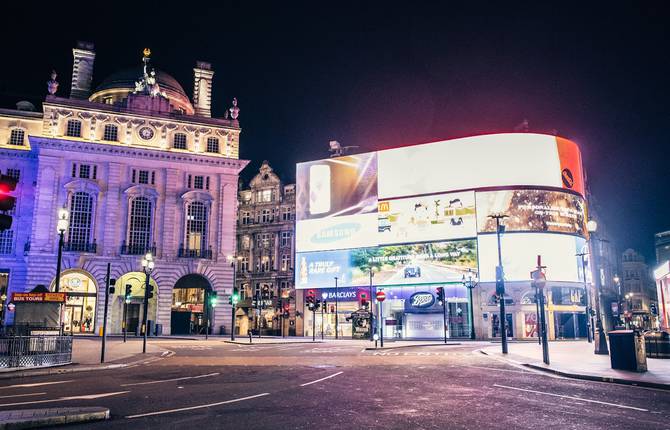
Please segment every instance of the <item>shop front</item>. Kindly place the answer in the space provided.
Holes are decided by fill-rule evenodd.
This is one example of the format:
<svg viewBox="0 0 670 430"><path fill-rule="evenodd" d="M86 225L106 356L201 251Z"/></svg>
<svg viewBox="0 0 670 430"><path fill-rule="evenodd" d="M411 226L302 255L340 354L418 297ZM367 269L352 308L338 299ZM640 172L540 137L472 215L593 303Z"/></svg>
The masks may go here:
<svg viewBox="0 0 670 430"><path fill-rule="evenodd" d="M95 282L91 276L84 271L66 271L61 277L60 292L66 292L66 300L63 311L63 327L64 331L72 334L83 333L91 333L95 332L96 318L97 290ZM55 287L55 283L52 283L52 292Z"/></svg>
<svg viewBox="0 0 670 430"><path fill-rule="evenodd" d="M320 307L318 311L312 312L305 308L305 335L311 337L313 330L319 338L323 329L323 337L335 337L336 308L338 320L337 324L338 338L368 338L370 326L377 332L380 320L385 339L441 339L444 335L445 319L447 323L447 338L468 338L470 334L469 304L467 298L467 290L461 283L453 284L372 288L372 294L369 288L339 288L336 293L335 289L321 289L313 290L316 298L327 305ZM369 296L374 297L377 291L385 291L386 299L380 304L375 301L372 311L372 320L366 321L365 315L369 315ZM437 298L436 287L444 286L447 305L445 310Z"/></svg>

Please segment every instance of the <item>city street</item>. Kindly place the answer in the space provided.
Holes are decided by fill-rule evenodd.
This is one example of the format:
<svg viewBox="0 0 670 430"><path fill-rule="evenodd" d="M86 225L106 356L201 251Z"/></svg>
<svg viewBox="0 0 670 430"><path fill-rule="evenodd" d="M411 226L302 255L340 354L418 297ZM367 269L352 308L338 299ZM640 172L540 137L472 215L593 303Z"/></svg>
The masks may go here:
<svg viewBox="0 0 670 430"><path fill-rule="evenodd" d="M231 344L217 338L208 340L152 340L151 345L165 350L152 356L162 358L147 364L137 364L124 368L0 380L0 410L74 406L103 406L111 409L111 420L80 425L73 428L182 428L186 425L213 428L465 428L666 428L670 418L670 392L659 390L562 378L522 368L480 353L478 349L492 346L489 342L466 343L458 345L415 346L380 350L365 350L371 343L364 341L328 341L324 343L260 344L247 345Z"/></svg>

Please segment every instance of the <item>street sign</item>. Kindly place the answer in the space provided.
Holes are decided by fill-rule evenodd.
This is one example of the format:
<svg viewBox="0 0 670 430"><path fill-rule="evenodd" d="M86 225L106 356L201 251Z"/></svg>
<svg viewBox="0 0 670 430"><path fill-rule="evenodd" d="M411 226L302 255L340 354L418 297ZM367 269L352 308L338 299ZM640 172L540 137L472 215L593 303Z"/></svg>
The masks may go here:
<svg viewBox="0 0 670 430"><path fill-rule="evenodd" d="M34 302L65 302L65 293L43 292L37 292L35 293L13 293L11 300L11 302L15 303Z"/></svg>
<svg viewBox="0 0 670 430"><path fill-rule="evenodd" d="M385 292L384 291L380 291L376 293L376 297L377 301L382 302L385 300L386 296Z"/></svg>

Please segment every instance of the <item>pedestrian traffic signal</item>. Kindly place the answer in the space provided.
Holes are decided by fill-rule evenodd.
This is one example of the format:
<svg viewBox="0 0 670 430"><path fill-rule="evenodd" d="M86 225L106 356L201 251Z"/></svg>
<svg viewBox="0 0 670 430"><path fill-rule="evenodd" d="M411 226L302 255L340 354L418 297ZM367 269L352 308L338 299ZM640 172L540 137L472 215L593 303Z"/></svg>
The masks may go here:
<svg viewBox="0 0 670 430"><path fill-rule="evenodd" d="M215 291L211 291L210 293L209 291L209 296L208 301L209 299L209 304L211 307L215 307L217 305L218 299L218 293Z"/></svg>
<svg viewBox="0 0 670 430"><path fill-rule="evenodd" d="M445 297L444 291L444 287L437 287L436 290L436 294L438 302L440 302L440 304L444 303Z"/></svg>
<svg viewBox="0 0 670 430"><path fill-rule="evenodd" d="M131 298L132 294L132 285L130 284L126 284L125 287L125 301L126 303L130 303Z"/></svg>
<svg viewBox="0 0 670 430"><path fill-rule="evenodd" d="M16 204L16 198L9 194L16 189L17 182L15 178L5 175L0 175L0 211L4 212L8 212L13 210ZM0 216L0 232L11 228L12 222L12 215L3 212Z"/></svg>
<svg viewBox="0 0 670 430"><path fill-rule="evenodd" d="M150 284L151 285L148 285L146 293L146 298L149 299L153 298L154 296L154 286Z"/></svg>

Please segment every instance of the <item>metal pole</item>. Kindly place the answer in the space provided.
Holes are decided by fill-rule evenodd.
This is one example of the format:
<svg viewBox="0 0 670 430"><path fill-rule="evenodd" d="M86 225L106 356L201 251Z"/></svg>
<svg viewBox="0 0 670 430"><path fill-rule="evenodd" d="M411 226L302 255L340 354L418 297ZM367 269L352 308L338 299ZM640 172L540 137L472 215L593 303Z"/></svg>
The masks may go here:
<svg viewBox="0 0 670 430"><path fill-rule="evenodd" d="M499 214L491 216L496 220L496 228L497 242L498 256L499 278L496 282L500 282L501 287L500 296L500 323L502 347L502 353L507 355L508 351L506 324L505 296L504 277L504 272L502 263L501 248L501 237L500 239L501 227L500 220L508 216Z"/></svg>
<svg viewBox="0 0 670 430"><path fill-rule="evenodd" d="M545 298L543 289L539 289L540 293L539 301L540 299L541 323L541 334L542 340L543 360L545 364L549 365L550 363L549 358L548 343L546 325L546 320L544 307L545 303Z"/></svg>
<svg viewBox="0 0 670 430"><path fill-rule="evenodd" d="M324 340L324 309L326 305L326 302L324 301L321 308L321 339Z"/></svg>
<svg viewBox="0 0 670 430"><path fill-rule="evenodd" d="M313 318L313 343L315 340L315 329L316 331L315 324L315 307L312 308Z"/></svg>
<svg viewBox="0 0 670 430"><path fill-rule="evenodd" d="M469 299L470 308L469 312L470 334L470 339L472 340L476 340L476 336L474 324L474 316L473 295L473 291L474 285L468 285Z"/></svg>
<svg viewBox="0 0 670 430"><path fill-rule="evenodd" d="M370 266L369 271L369 280L370 278L369 286L369 298L370 320L370 324L369 331L370 341L374 341L373 334L373 298L372 294L373 286L373 278L374 274L372 270L372 266Z"/></svg>
<svg viewBox="0 0 670 430"><path fill-rule="evenodd" d="M379 305L379 309L378 314L379 318L378 319L378 324L380 336L380 344L383 349L384 342L383 323L383 311L382 302L378 301Z"/></svg>
<svg viewBox="0 0 670 430"><path fill-rule="evenodd" d="M583 281L584 289L586 304L586 313L587 319L586 317L587 327L587 339L588 343L592 343L592 337L591 330L592 324L591 320L590 303L590 296L588 293L588 287L586 277L586 272L585 255L588 255L582 252L576 255L581 257L581 261L583 276Z"/></svg>
<svg viewBox="0 0 670 430"><path fill-rule="evenodd" d="M123 338L123 342L126 343L127 331L127 303L124 294L123 309L123 318L122 322Z"/></svg>
<svg viewBox="0 0 670 430"><path fill-rule="evenodd" d="M539 326L540 324L540 317L539 296L539 291L536 287L535 290L536 310L536 329L538 337L538 342L541 346L542 342Z"/></svg>
<svg viewBox="0 0 670 430"><path fill-rule="evenodd" d="M110 279L111 263L108 263L107 266L105 286L105 297L103 317L102 345L101 346L101 363L105 362L106 336L108 310Z"/></svg>
<svg viewBox="0 0 670 430"><path fill-rule="evenodd" d="M208 340L209 318L209 314L208 291L209 290L205 289L204 294L204 306L205 328L205 340Z"/></svg>
<svg viewBox="0 0 670 430"><path fill-rule="evenodd" d="M62 263L62 252L64 244L64 230L59 232L59 240L57 254L57 267L55 283L55 292L60 292L61 265ZM64 305L61 301L59 316L60 335L63 335L64 330L63 309Z"/></svg>
<svg viewBox="0 0 670 430"><path fill-rule="evenodd" d="M443 309L443 328L444 342L446 345L447 341L447 327L446 306L446 293L445 295L443 292L444 296L442 303ZM443 291L445 291L444 288Z"/></svg>
<svg viewBox="0 0 670 430"><path fill-rule="evenodd" d="M147 327L148 309L149 297L148 299L150 280L150 272L147 266L145 270L146 277L145 282L144 306L143 313L142 325L143 341L143 348L142 352L146 354L147 334Z"/></svg>
<svg viewBox="0 0 670 430"><path fill-rule="evenodd" d="M338 295L338 279L339 278L335 277L335 327L335 338L337 339L339 338L338 325Z"/></svg>

